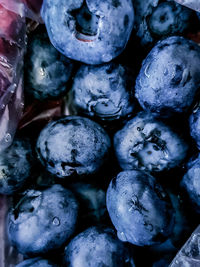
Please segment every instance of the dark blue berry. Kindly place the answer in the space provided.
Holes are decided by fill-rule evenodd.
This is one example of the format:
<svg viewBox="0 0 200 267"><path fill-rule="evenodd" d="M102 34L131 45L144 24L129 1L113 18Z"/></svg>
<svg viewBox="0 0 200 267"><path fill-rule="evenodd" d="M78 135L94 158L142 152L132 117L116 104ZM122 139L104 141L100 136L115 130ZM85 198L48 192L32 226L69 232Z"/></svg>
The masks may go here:
<svg viewBox="0 0 200 267"><path fill-rule="evenodd" d="M72 62L68 59L62 55L52 46L46 33L47 32L43 32L30 37L26 58L25 65L25 81L26 83L25 88L27 93L37 99L42 100L46 99L57 98L63 95L67 90L67 83L71 75L73 66Z"/></svg>
<svg viewBox="0 0 200 267"><path fill-rule="evenodd" d="M151 51L143 62L142 67L136 81L136 97L143 109L147 110L160 116L168 117L175 113L182 113L187 111L189 107L193 104L196 93L200 85L200 47L192 41L182 37L174 36L166 39L157 43L155 47Z"/></svg>
<svg viewBox="0 0 200 267"><path fill-rule="evenodd" d="M186 156L188 148L188 145L174 132L165 124L157 120L149 113L141 112L135 117L129 121L127 123L124 127L115 134L114 139L114 146L117 158L121 168L129 170L137 168L142 170L149 171L157 172L165 170L168 170L177 166L181 163Z"/></svg>
<svg viewBox="0 0 200 267"><path fill-rule="evenodd" d="M61 247L69 238L73 234L77 220L78 206L77 201L71 192L60 185L53 185L52 187L42 190L28 190L19 201L8 213L8 227L7 225L8 236L11 243L21 254L32 256L43 254Z"/></svg>
<svg viewBox="0 0 200 267"><path fill-rule="evenodd" d="M133 81L129 75L127 70L122 65L118 65L113 63L108 64L96 67L92 66L87 66L85 65L81 66L77 74L75 75L73 83L72 88L69 93L69 98L71 109L74 114L83 114L102 120L107 121L111 121L125 118L131 115L135 107L135 104L131 96L131 94L133 87Z"/></svg>
<svg viewBox="0 0 200 267"><path fill-rule="evenodd" d="M133 27L134 17L134 12L131 0L107 0L109 1L83 0L70 1L60 0L44 0L42 8L42 15L52 44L62 53L69 58L89 64L99 64L110 61L121 53L124 49L129 39Z"/></svg>
<svg viewBox="0 0 200 267"><path fill-rule="evenodd" d="M37 143L37 151L40 159L49 172L61 178L77 175L80 176L89 175L98 171L107 160L111 144L109 136L101 126L89 119L83 117L73 116L67 116L50 123L43 129L39 136Z"/></svg>
<svg viewBox="0 0 200 267"><path fill-rule="evenodd" d="M191 159L187 165L187 170L181 181L181 186L186 194L189 200L192 205L191 206L196 212L200 213L200 182L199 184L200 176L200 156L199 156L195 159Z"/></svg>
<svg viewBox="0 0 200 267"><path fill-rule="evenodd" d="M22 187L28 179L31 174L31 170L35 162L33 157L32 150L30 143L30 140L29 140L25 138L15 138L11 146L9 147L0 154L0 194L5 194L10 195L22 188Z"/></svg>
<svg viewBox="0 0 200 267"><path fill-rule="evenodd" d="M170 235L172 233L174 220L172 205L167 195L161 186L155 179L155 178L144 172L136 170L124 171L119 173L111 182L108 188L107 195L107 208L111 219L118 233L118 236L122 241L129 242L135 245L142 246L158 244L164 242Z"/></svg>
<svg viewBox="0 0 200 267"><path fill-rule="evenodd" d="M153 0L149 1L145 0L133 0L133 3L135 11L135 23L134 27L136 31L136 34L139 38L142 45L145 46L150 45L151 47L153 43L158 40L166 37L184 33L188 29L190 28L192 15L194 15L193 11L176 3L173 1L163 1Z"/></svg>
<svg viewBox="0 0 200 267"><path fill-rule="evenodd" d="M99 227L91 227L86 230L78 235L73 239L71 241L65 249L64 258L64 266L71 267L75 267L80 266L84 267L89 266L107 266L111 267L118 266L124 266L126 259L128 260L128 255L124 246L122 242L118 240L118 239L115 233L111 228Z"/></svg>

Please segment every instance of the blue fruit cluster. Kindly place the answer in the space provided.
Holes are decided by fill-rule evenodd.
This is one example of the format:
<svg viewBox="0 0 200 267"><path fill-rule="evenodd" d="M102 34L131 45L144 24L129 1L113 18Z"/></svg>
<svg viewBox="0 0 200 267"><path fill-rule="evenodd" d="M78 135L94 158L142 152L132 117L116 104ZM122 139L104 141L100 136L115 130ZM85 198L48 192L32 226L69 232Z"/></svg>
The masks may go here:
<svg viewBox="0 0 200 267"><path fill-rule="evenodd" d="M136 267L167 266L199 222L200 206L200 99L200 51L199 42L200 22L196 13L171 0L43 0L41 13L45 26L40 25L33 32L27 32L28 40L25 61L25 112L12 145L0 153L0 194L12 195L6 222L7 235L11 246L24 256L24 260L17 267L35 266L42 267ZM0 130L0 139L10 135L5 131L12 126L12 121L8 121L12 102L7 102L8 108L2 107L0 97L0 117L4 126ZM199 259L199 248L196 243L189 251ZM1 66L10 70L9 64L0 56ZM34 25L27 20L27 29L31 31ZM12 96L17 102L20 97L18 92ZM2 103L7 101L7 94Z"/></svg>
<svg viewBox="0 0 200 267"><path fill-rule="evenodd" d="M122 65L118 65L113 63L103 65L99 66L94 66L82 65L76 74L74 78L72 87L69 93L69 97L68 101L70 102L72 112L76 114L82 114L87 115L91 117L105 121L112 121L126 118L132 114L134 109L135 109L135 105L132 93L133 87L133 79L128 72Z"/></svg>

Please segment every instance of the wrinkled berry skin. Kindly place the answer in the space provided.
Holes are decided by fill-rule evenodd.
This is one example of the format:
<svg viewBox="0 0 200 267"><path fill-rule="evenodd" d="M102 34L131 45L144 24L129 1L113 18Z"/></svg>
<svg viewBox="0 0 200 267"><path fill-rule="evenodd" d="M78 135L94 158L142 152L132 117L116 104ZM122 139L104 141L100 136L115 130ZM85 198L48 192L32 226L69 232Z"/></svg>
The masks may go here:
<svg viewBox="0 0 200 267"><path fill-rule="evenodd" d="M92 174L98 171L108 158L109 151L111 144L109 136L101 126L89 119L77 116L67 116L50 123L43 129L39 136L37 143L37 151L41 161L48 171L60 178L68 177L73 175L83 176Z"/></svg>
<svg viewBox="0 0 200 267"><path fill-rule="evenodd" d="M190 160L188 164L187 165L187 171L183 177L181 182L181 186L186 194L192 205L191 205L194 209L196 212L200 213L200 182L199 184L200 176L200 156L199 156L195 159Z"/></svg>
<svg viewBox="0 0 200 267"><path fill-rule="evenodd" d="M194 17L195 12L172 1L146 0L133 0L133 3L135 11L135 22L134 27L136 31L136 35L139 37L140 41L143 46L152 45L155 41L171 36L178 34L182 34L189 28L191 24L191 20L192 16Z"/></svg>
<svg viewBox="0 0 200 267"><path fill-rule="evenodd" d="M171 169L179 165L187 155L188 145L174 132L166 125L160 121L154 118L150 113L140 112L138 115L129 121L127 123L124 127L115 134L114 139L114 146L116 155L119 163L122 169L129 170L137 168L141 170L147 171L158 172Z"/></svg>
<svg viewBox="0 0 200 267"><path fill-rule="evenodd" d="M50 262L51 261L38 257L36 258L34 258L25 260L17 265L15 266L18 267L57 267L59 266L55 264Z"/></svg>
<svg viewBox="0 0 200 267"><path fill-rule="evenodd" d="M73 65L71 61L62 55L52 46L46 33L42 32L41 34L36 34L30 38L29 43L25 64L25 73L26 71L25 80L26 84L25 88L27 93L35 98L40 100L57 98L61 96L66 92L67 88L66 82L67 83L72 73Z"/></svg>
<svg viewBox="0 0 200 267"><path fill-rule="evenodd" d="M109 228L101 227L91 227L79 234L73 239L71 241L65 249L64 256L64 266L71 267L75 267L79 266L83 267L92 266L107 266L111 267L118 266L124 266L124 263L127 256L123 242L119 241L113 229Z"/></svg>
<svg viewBox="0 0 200 267"><path fill-rule="evenodd" d="M71 104L71 109L74 114L82 114L99 119L103 121L112 121L125 118L133 112L135 104L134 103L131 94L133 87L133 80L129 77L128 72L122 65L118 65L113 63L103 65L99 66L92 66L82 65L77 73L74 78L72 88L69 93L69 100L68 100Z"/></svg>
<svg viewBox="0 0 200 267"><path fill-rule="evenodd" d="M199 150L200 150L200 106L198 105L193 111L189 118L190 134L195 141Z"/></svg>
<svg viewBox="0 0 200 267"><path fill-rule="evenodd" d="M175 37L170 37L157 43L144 60L139 74L136 80L135 95L143 109L151 112L159 116L169 117L175 113L182 113L187 111L189 107L193 104L196 93L200 85L200 47L192 41L186 39L182 37L174 36Z"/></svg>
<svg viewBox="0 0 200 267"><path fill-rule="evenodd" d="M174 220L174 216L171 203L167 195L155 179L155 178L144 172L136 170L124 171L119 173L116 178L113 179L110 184L107 191L107 208L111 219L118 233L118 236L122 241L129 242L135 245L142 246L158 244L164 241L172 233Z"/></svg>
<svg viewBox="0 0 200 267"><path fill-rule="evenodd" d="M31 190L27 191L23 198L17 203L13 209L8 212L8 236L13 246L23 255L35 256L40 255L59 248L63 245L74 232L76 223L77 222L78 206L77 201L71 191L64 188L60 185L53 185L53 186L42 191L36 190Z"/></svg>
<svg viewBox="0 0 200 267"><path fill-rule="evenodd" d="M123 51L129 39L133 27L134 17L134 12L131 0L110 0L106 1L86 0L88 1L80 0L73 1L57 0L44 0L41 13L47 29L52 44L62 53L69 58L89 64L99 64L111 61Z"/></svg>
<svg viewBox="0 0 200 267"><path fill-rule="evenodd" d="M13 144L0 154L0 194L3 194L10 195L22 188L22 187L29 177L31 173L31 170L34 164L34 161L32 153L32 149L30 144L30 140L26 139L19 138L15 138L13 142Z"/></svg>

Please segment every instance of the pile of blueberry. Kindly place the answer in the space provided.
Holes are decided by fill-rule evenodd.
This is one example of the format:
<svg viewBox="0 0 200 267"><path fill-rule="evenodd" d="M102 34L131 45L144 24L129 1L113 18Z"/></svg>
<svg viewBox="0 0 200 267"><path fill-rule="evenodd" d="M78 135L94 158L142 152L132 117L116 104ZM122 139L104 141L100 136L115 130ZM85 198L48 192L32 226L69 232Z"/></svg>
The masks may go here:
<svg viewBox="0 0 200 267"><path fill-rule="evenodd" d="M41 25L28 35L28 44L25 59L25 102L27 107L34 101L40 101L41 107L47 101L61 100L62 116L56 116L46 125L28 126L18 130L13 144L0 155L0 193L10 196L12 204L7 217L7 235L12 246L24 257L24 261L15 266L20 267L36 266L47 267L55 266L86 267L143 267L167 267L194 229L200 222L200 100L200 46L189 38L200 30L199 14L171 0L44 0L41 12L45 25Z"/></svg>

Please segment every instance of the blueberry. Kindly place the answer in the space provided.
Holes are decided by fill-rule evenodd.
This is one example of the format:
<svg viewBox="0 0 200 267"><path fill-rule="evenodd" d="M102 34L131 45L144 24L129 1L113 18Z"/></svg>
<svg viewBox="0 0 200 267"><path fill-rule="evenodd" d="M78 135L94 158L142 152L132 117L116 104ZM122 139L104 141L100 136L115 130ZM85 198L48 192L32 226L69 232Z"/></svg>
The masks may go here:
<svg viewBox="0 0 200 267"><path fill-rule="evenodd" d="M77 183L73 183L69 186L71 190L79 201L80 205L79 219L81 228L85 227L85 225L90 226L94 224L101 223L105 222L107 218L106 199L106 195L104 190L103 190L98 186L86 183L78 182Z"/></svg>
<svg viewBox="0 0 200 267"><path fill-rule="evenodd" d="M99 64L110 61L121 53L124 49L129 39L133 27L134 17L134 12L131 0L110 0L106 1L86 0L64 1L66 0L44 0L42 8L42 16L46 26L52 44L62 53L69 58L89 64Z"/></svg>
<svg viewBox="0 0 200 267"><path fill-rule="evenodd" d="M40 255L59 248L63 245L74 232L77 219L78 206L77 201L71 192L60 185L53 185L52 187L42 190L28 190L14 207L8 212L8 227L7 225L8 236L11 243L21 254L32 256Z"/></svg>
<svg viewBox="0 0 200 267"><path fill-rule="evenodd" d="M92 174L98 171L107 160L111 144L109 136L101 126L89 119L83 117L73 116L67 116L50 123L43 129L39 136L37 143L37 151L42 163L46 166L47 170L53 174L61 178L72 176L83 176Z"/></svg>
<svg viewBox="0 0 200 267"><path fill-rule="evenodd" d="M35 163L32 152L32 149L30 144L30 140L25 138L24 139L16 137L13 142L12 145L5 150L0 154L0 194L10 195L22 188L25 183L28 179L31 173L31 170Z"/></svg>
<svg viewBox="0 0 200 267"><path fill-rule="evenodd" d="M36 258L34 258L25 260L17 265L15 266L18 267L57 267L59 266L55 264L50 262L51 261L38 257Z"/></svg>
<svg viewBox="0 0 200 267"><path fill-rule="evenodd" d="M160 116L168 117L175 113L181 113L186 112L193 103L196 93L200 85L200 47L192 41L186 39L182 37L174 36L159 42L154 47L143 62L142 67L136 81L136 97L143 109L150 111Z"/></svg>
<svg viewBox="0 0 200 267"><path fill-rule="evenodd" d="M115 134L114 139L114 145L117 158L122 169L126 169L129 170L137 168L142 170L149 171L157 172L170 169L175 167L181 163L186 156L187 152L188 146L181 138L166 125L160 121L155 119L150 113L140 112L138 115L129 121L127 123L124 127Z"/></svg>
<svg viewBox="0 0 200 267"><path fill-rule="evenodd" d="M198 213L200 213L200 186L199 182L200 178L200 154L197 158L193 159L190 160L187 165L187 170L181 181L181 186L183 189L192 205L190 206Z"/></svg>
<svg viewBox="0 0 200 267"><path fill-rule="evenodd" d="M27 93L37 99L42 100L52 98L57 98L61 96L66 92L67 88L66 84L71 76L73 65L71 61L62 55L52 46L46 33L47 32L42 32L30 37L26 58L25 65L25 81L26 83L25 88Z"/></svg>
<svg viewBox="0 0 200 267"><path fill-rule="evenodd" d="M191 19L194 14L195 13L191 10L178 4L173 1L145 0L133 0L133 3L135 11L135 23L134 27L136 31L136 34L139 38L142 45L145 46L149 45L150 46L159 39L178 34L183 34L186 30L190 28L191 24Z"/></svg>
<svg viewBox="0 0 200 267"><path fill-rule="evenodd" d="M64 256L64 266L75 267L82 266L80 267L97 266L107 266L111 267L118 266L124 266L125 261L127 256L125 248L122 242L120 242L114 232L111 228L99 227L91 227L79 234L73 239L71 241L65 249Z"/></svg>
<svg viewBox="0 0 200 267"><path fill-rule="evenodd" d="M197 104L189 118L190 133L192 137L195 141L197 145L198 149L200 149L200 105L198 104Z"/></svg>
<svg viewBox="0 0 200 267"><path fill-rule="evenodd" d="M122 65L118 65L113 63L103 65L99 66L87 66L85 65L81 66L78 72L74 78L72 88L69 93L69 100L71 104L71 109L73 113L78 114L83 114L102 120L107 121L111 121L125 118L133 112L134 108L134 104L133 100L131 96L131 92L133 88L133 82L129 76L128 71Z"/></svg>
<svg viewBox="0 0 200 267"><path fill-rule="evenodd" d="M174 220L172 205L166 193L155 179L155 178L144 172L137 170L132 170L130 171L125 171L121 172L111 181L107 191L107 208L111 219L118 233L118 237L123 241L129 242L135 245L142 246L157 244L163 242L172 233Z"/></svg>

